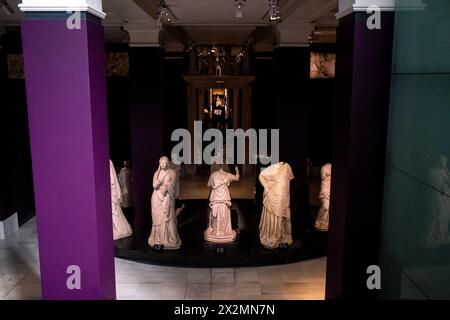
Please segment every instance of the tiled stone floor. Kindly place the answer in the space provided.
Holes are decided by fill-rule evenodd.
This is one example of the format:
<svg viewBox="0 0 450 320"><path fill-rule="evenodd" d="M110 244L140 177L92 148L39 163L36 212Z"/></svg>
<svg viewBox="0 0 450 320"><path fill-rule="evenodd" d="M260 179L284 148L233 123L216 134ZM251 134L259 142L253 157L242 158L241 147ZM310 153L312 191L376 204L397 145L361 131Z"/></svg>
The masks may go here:
<svg viewBox="0 0 450 320"><path fill-rule="evenodd" d="M323 299L325 290L325 276L326 258L322 258L285 265L276 266L241 268L188 268L168 267L143 264L115 258L116 272L116 286L118 299L239 299ZM40 289L39 264L35 218L23 225L14 237L6 240L0 240L0 299L41 299Z"/></svg>

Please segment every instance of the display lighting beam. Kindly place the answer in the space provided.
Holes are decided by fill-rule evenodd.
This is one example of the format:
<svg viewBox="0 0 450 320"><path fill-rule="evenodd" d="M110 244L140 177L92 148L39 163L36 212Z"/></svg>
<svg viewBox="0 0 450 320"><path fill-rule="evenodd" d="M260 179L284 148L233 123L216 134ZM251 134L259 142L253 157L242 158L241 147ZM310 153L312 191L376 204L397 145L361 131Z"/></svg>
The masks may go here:
<svg viewBox="0 0 450 320"><path fill-rule="evenodd" d="M243 9L245 6L245 4L246 0L235 0L235 5L234 5L236 8L236 18L242 18L243 16Z"/></svg>

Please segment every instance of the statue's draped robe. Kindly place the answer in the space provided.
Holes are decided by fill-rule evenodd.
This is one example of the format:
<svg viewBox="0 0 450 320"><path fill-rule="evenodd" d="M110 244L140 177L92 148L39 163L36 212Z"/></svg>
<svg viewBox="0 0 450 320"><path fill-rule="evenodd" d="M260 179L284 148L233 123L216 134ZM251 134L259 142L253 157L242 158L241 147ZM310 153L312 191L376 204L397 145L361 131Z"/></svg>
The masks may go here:
<svg viewBox="0 0 450 320"><path fill-rule="evenodd" d="M429 194L429 202L428 206L431 216L430 215L431 220L428 225L428 229L426 233L425 246L430 247L438 247L442 245L449 245L450 243L449 231L450 213L450 176L448 170L444 168L437 167L430 170L429 173L430 181L432 185L436 190L432 190Z"/></svg>
<svg viewBox="0 0 450 320"><path fill-rule="evenodd" d="M211 191L209 201L210 211L208 227L204 234L206 240L213 242L227 242L234 241L237 233L232 229L230 208L231 204L231 198L228 187L231 182L236 180L236 176L222 170L211 173L208 182L208 186Z"/></svg>
<svg viewBox="0 0 450 320"><path fill-rule="evenodd" d="M131 235L132 231L131 227L125 217L121 208L121 190L114 166L110 159L110 175L111 193L112 207L113 229L113 235L114 241Z"/></svg>
<svg viewBox="0 0 450 320"><path fill-rule="evenodd" d="M259 182L264 186L263 205L262 215L259 226L260 234L260 240L262 245L267 248L276 248L283 243L292 244L291 226L290 197L290 182L294 177L291 167L287 163L281 162L270 166L262 171L259 176Z"/></svg>
<svg viewBox="0 0 450 320"><path fill-rule="evenodd" d="M118 178L120 184L121 190L121 204L122 208L129 208L133 206L132 180L131 175L131 169L127 167L123 167L120 171Z"/></svg>
<svg viewBox="0 0 450 320"><path fill-rule="evenodd" d="M321 207L319 210L314 226L317 230L322 231L328 231L329 225L329 208L330 202L331 180L331 168L332 168L331 164L325 164L321 169L321 186L319 196L320 201L321 199Z"/></svg>
<svg viewBox="0 0 450 320"><path fill-rule="evenodd" d="M159 245L164 245L164 249L178 249L181 245L181 241L177 229L177 220L175 214L175 195L176 173L174 169L168 168L165 170L158 169L153 178L153 186L154 190L152 194L151 201L152 230L148 242L150 246Z"/></svg>

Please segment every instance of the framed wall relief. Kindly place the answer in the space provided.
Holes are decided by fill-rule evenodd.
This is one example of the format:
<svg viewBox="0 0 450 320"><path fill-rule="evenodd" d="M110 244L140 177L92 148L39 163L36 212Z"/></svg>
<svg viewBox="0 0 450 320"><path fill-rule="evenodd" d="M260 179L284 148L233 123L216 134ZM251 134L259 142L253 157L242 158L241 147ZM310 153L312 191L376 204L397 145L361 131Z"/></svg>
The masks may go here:
<svg viewBox="0 0 450 320"><path fill-rule="evenodd" d="M332 53L325 53L311 52L310 65L310 79L327 78L334 78L335 74L336 54Z"/></svg>
<svg viewBox="0 0 450 320"><path fill-rule="evenodd" d="M109 76L128 77L129 73L129 60L128 53L126 52L117 52L113 53L107 53L106 58L106 68L107 76Z"/></svg>
<svg viewBox="0 0 450 320"><path fill-rule="evenodd" d="M12 79L23 79L24 77L23 56L22 54L9 54L8 56L7 54L8 73L8 77Z"/></svg>

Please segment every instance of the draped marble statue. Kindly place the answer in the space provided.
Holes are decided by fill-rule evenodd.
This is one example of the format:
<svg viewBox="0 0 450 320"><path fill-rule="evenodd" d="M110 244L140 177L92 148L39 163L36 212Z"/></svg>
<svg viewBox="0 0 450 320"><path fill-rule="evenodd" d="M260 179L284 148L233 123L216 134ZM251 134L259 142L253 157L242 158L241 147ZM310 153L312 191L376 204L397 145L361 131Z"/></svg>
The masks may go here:
<svg viewBox="0 0 450 320"><path fill-rule="evenodd" d="M320 189L319 198L321 202L321 206L320 208L314 224L315 229L319 231L328 231L329 221L329 209L330 201L331 179L331 172L332 168L331 164L328 163L321 167L321 185Z"/></svg>
<svg viewBox="0 0 450 320"><path fill-rule="evenodd" d="M118 176L118 180L121 188L121 207L124 208L129 208L133 206L133 202L132 181L132 175L129 161L124 161L124 166L120 171Z"/></svg>
<svg viewBox="0 0 450 320"><path fill-rule="evenodd" d="M290 182L294 177L292 170L289 164L284 162L279 162L268 167L261 172L258 179L264 188L263 199L263 207L262 214L259 226L261 244L266 248L271 249L278 248L280 244L286 244L291 245L293 241L291 232L290 191Z"/></svg>
<svg viewBox="0 0 450 320"><path fill-rule="evenodd" d="M231 218L231 213L230 209L231 205L231 199L228 187L232 181L239 181L239 171L237 165L235 168L236 174L232 174L224 171L223 169L213 172L210 176L208 182L208 186L210 189L210 194L209 201L210 210L208 227L204 233L205 240L216 243L226 243L234 241L236 237L236 232L232 229Z"/></svg>
<svg viewBox="0 0 450 320"><path fill-rule="evenodd" d="M153 179L153 186L154 190L152 194L151 201L152 231L148 240L148 244L152 247L156 245L164 245L164 250L172 250L180 248L181 242L177 229L177 221L175 213L175 199L176 171L170 167L170 160L166 157L161 157L159 163L159 167L155 173Z"/></svg>
<svg viewBox="0 0 450 320"><path fill-rule="evenodd" d="M110 159L109 161L110 165L110 173L111 195L112 205L113 235L113 239L116 240L127 237L132 235L132 230L130 225L126 219L121 208L121 190L116 173L113 163Z"/></svg>
<svg viewBox="0 0 450 320"><path fill-rule="evenodd" d="M426 233L425 242L425 247L439 247L445 245L450 245L449 229L450 215L450 175L448 167L448 160L447 156L443 155L438 158L436 165L429 171L430 184L436 189L430 191L429 202L429 208L431 216L431 219L428 225L428 229Z"/></svg>

